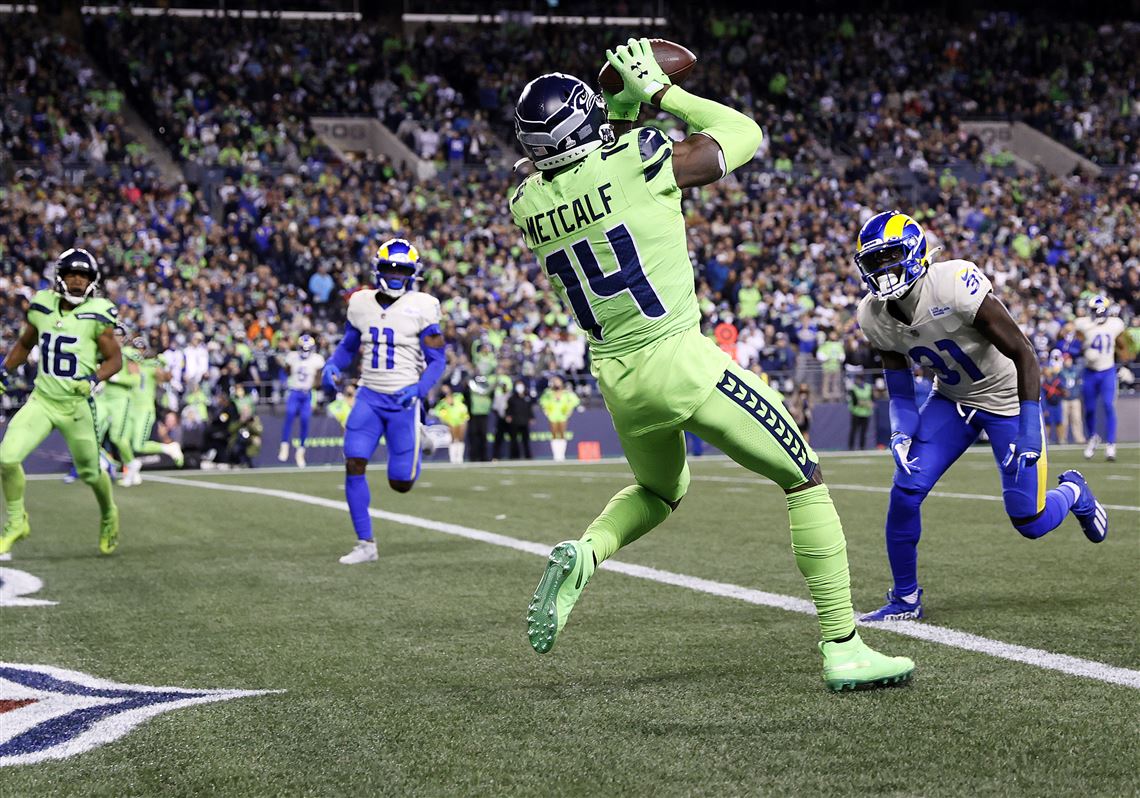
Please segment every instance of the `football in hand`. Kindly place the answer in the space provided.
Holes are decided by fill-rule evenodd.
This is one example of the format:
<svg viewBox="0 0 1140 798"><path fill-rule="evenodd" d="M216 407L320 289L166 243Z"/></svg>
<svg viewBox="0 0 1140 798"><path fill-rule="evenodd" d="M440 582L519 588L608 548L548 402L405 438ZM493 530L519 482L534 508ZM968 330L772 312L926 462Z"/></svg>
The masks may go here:
<svg viewBox="0 0 1140 798"><path fill-rule="evenodd" d="M688 74L696 62L696 56L686 47L664 39L650 39L655 59L672 83L679 84ZM600 87L611 94L618 94L623 88L623 83L619 73L606 61L599 74L598 79Z"/></svg>

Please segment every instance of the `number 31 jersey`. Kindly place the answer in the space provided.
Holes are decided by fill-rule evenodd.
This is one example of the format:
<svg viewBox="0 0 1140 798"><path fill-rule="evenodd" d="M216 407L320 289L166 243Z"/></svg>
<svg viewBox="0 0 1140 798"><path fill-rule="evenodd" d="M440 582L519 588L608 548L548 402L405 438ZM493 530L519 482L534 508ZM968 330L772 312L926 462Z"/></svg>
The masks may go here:
<svg viewBox="0 0 1140 798"><path fill-rule="evenodd" d="M579 326L586 331L594 358L621 356L698 324L700 318L678 189L672 168L672 142L654 128L638 128L625 133L612 145L595 150L573 166L549 178L541 173L532 174L515 191L509 201L512 216L560 297L569 304Z"/></svg>
<svg viewBox="0 0 1140 798"><path fill-rule="evenodd" d="M911 316L912 324L906 325L889 313L888 303L867 294L858 305L857 318L864 335L876 349L905 354L913 361L934 371L934 390L950 400L1000 415L1015 416L1019 414L1016 366L972 325L984 297L992 292L992 284L975 264L960 259L932 264L913 290L917 295ZM910 307L909 295L901 304Z"/></svg>
<svg viewBox="0 0 1140 798"><path fill-rule="evenodd" d="M377 300L377 289L355 291L348 300L347 320L361 335L361 376L360 385L382 393L393 393L418 381L426 366L421 347L421 335L438 333L441 313L439 300L422 292L409 291L386 307L381 306Z"/></svg>

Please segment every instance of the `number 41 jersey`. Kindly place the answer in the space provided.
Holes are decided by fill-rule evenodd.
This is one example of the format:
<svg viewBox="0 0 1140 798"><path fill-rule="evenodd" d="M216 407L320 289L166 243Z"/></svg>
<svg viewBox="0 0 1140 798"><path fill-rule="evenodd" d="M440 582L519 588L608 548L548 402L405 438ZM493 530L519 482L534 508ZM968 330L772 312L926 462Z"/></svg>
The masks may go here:
<svg viewBox="0 0 1140 798"><path fill-rule="evenodd" d="M516 189L510 200L510 211L529 248L535 252L559 296L569 304L580 327L586 331L594 358L621 356L700 323L679 190L672 169L672 142L654 128L638 128L625 133L612 145L595 150L579 162L549 178L541 173L531 175Z"/></svg>
<svg viewBox="0 0 1140 798"><path fill-rule="evenodd" d="M934 390L950 400L1000 415L1015 416L1019 413L1016 369L1013 363L973 326L974 319L986 295L992 292L991 281L972 263L961 259L932 264L913 290L917 298L906 297L900 304L909 308L913 300L912 324L906 325L890 314L887 303L868 294L858 304L857 319L864 334L875 349L905 354L913 361L934 371Z"/></svg>
<svg viewBox="0 0 1140 798"><path fill-rule="evenodd" d="M416 291L409 291L386 307L381 306L377 300L378 290L368 289L355 292L349 297L346 320L361 333L361 375L360 385L381 393L393 393L418 381L426 366L421 346L421 335L438 333L441 316L440 303L435 297Z"/></svg>

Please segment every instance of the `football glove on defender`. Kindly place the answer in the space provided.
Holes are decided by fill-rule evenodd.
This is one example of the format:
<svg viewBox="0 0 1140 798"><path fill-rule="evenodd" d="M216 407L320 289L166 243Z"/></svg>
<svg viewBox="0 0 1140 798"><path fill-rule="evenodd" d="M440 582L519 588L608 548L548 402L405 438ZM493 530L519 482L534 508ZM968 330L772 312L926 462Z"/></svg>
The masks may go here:
<svg viewBox="0 0 1140 798"><path fill-rule="evenodd" d="M1021 471L1034 465L1041 456L1043 444L1040 404L1034 401L1021 401L1020 406L1018 435L1009 445L1009 451L1001 465L1003 472L1020 476Z"/></svg>
<svg viewBox="0 0 1140 798"><path fill-rule="evenodd" d="M890 448L898 468L908 475L922 471L917 462L917 458L909 458L909 451L913 442L912 437L900 432L894 432L890 440Z"/></svg>
<svg viewBox="0 0 1140 798"><path fill-rule="evenodd" d="M622 78L624 89L612 98L626 108L633 103L650 103L655 94L672 83L669 78L663 71L653 55L652 46L648 38L635 39L631 38L626 44L606 52L606 58ZM611 99L606 95L607 104Z"/></svg>
<svg viewBox="0 0 1140 798"><path fill-rule="evenodd" d="M334 392L338 390L338 384L342 373L340 368L329 361L324 367L322 371L322 378L321 383L323 388L328 391Z"/></svg>

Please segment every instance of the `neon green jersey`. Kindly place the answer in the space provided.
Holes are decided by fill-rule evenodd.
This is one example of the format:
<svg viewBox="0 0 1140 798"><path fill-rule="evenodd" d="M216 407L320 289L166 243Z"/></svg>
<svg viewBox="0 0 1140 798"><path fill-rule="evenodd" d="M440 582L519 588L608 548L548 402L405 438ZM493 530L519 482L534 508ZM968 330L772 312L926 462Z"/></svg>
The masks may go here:
<svg viewBox="0 0 1140 798"><path fill-rule="evenodd" d="M625 133L613 145L596 150L575 165L548 178L540 173L529 176L515 191L509 202L512 216L561 298L569 304L580 327L587 332L591 353L598 358L624 355L699 324L700 316L694 288L694 270L689 259L681 197L672 169L672 142L654 128L638 128Z"/></svg>
<svg viewBox="0 0 1140 798"><path fill-rule="evenodd" d="M139 356L137 360L139 371L139 383L132 396L132 401L141 403L141 405L153 410L158 386L155 373L162 367L160 361L156 358L146 358Z"/></svg>
<svg viewBox="0 0 1140 798"><path fill-rule="evenodd" d="M123 365L120 371L110 377L104 387L103 395L115 401L127 400L132 396L137 376L130 373L128 363L133 360L137 361L137 352L130 346L121 346Z"/></svg>
<svg viewBox="0 0 1140 798"><path fill-rule="evenodd" d="M40 398L58 401L71 401L77 398L71 381L95 373L100 357L96 339L116 323L117 309L106 299L93 297L75 306L65 302L55 290L43 290L34 294L28 313L28 322L35 328L40 352L39 371L35 380L34 391Z"/></svg>

